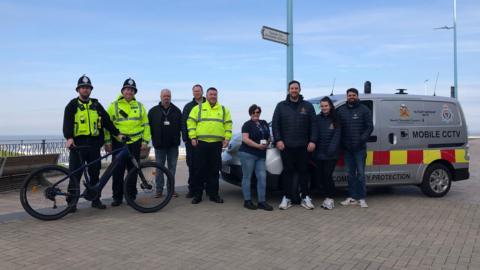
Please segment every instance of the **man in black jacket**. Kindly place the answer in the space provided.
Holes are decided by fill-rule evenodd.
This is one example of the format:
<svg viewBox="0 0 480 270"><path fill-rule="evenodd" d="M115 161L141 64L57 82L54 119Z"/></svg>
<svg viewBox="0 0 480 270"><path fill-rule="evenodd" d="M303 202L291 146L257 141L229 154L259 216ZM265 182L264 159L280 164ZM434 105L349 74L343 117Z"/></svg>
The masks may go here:
<svg viewBox="0 0 480 270"><path fill-rule="evenodd" d="M171 91L168 89L163 89L160 94L161 102L149 111L148 116L152 138L152 142L155 149L156 162L164 166L166 161L168 169L175 178L176 167L178 158L178 148L180 144L181 129L182 123L182 114L179 108L174 105L171 101ZM162 172L157 171L156 178L156 197L160 197L163 196L164 183L164 176ZM178 197L177 193L174 192L173 196Z"/></svg>
<svg viewBox="0 0 480 270"><path fill-rule="evenodd" d="M195 172L193 163L194 159L193 157L196 149L192 146L191 141L188 137L187 120L192 109L199 104L205 102L205 97L203 97L203 87L199 84L197 84L192 87L193 100L185 105L182 112L183 116L182 121L182 138L184 142L186 149L186 160L189 171L188 186L188 192L186 196L188 198L192 198L193 196L191 187L193 178Z"/></svg>
<svg viewBox="0 0 480 270"><path fill-rule="evenodd" d="M281 152L283 167L282 183L284 194L279 208L285 210L291 207L291 200L297 193L297 188L293 184L294 173L298 171L302 200L301 205L307 209L313 209L314 207L309 195L309 188L310 178L307 165L308 163L308 152L313 152L315 148L315 142L317 139L317 130L315 127L315 112L311 103L304 101L300 93L301 90L299 81L290 81L288 88L288 94L286 100L279 102L275 109L272 122L272 131L276 146Z"/></svg>
<svg viewBox="0 0 480 270"><path fill-rule="evenodd" d="M366 196L365 179L365 164L367 155L366 144L373 130L372 114L369 108L360 103L358 96L358 90L354 88L347 89L347 103L338 109L338 114L342 128L341 142L344 152L344 157L346 165L348 169L348 183L349 197L340 204L344 205L354 205L359 204L363 208L369 207L365 200Z"/></svg>
<svg viewBox="0 0 480 270"><path fill-rule="evenodd" d="M78 152L70 152L69 159L69 168L72 172L77 169L85 163L89 163L100 158L100 149L104 143L104 137L103 128L106 128L112 134L116 136L119 135L119 131L112 123L107 113L97 99L89 98L93 88L90 78L84 75L79 78L76 90L78 93L78 97L70 101L66 107L64 112L63 131L64 136L67 141L65 146L69 149L76 146L89 146L89 149L83 149ZM90 178L89 185L95 185L99 180L101 162L99 161L89 166L88 171ZM106 206L99 199L92 201L91 207L105 210ZM73 180L79 183L82 175L79 173L75 175ZM69 183L68 190L72 192L72 184ZM70 209L72 213L77 210L76 206Z"/></svg>

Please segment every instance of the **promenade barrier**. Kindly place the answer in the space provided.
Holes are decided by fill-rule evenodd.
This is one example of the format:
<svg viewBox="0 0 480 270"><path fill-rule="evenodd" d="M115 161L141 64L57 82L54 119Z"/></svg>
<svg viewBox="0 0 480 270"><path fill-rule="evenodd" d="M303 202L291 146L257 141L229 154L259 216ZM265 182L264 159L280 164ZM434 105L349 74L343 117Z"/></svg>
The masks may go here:
<svg viewBox="0 0 480 270"><path fill-rule="evenodd" d="M59 154L46 154L44 155L16 156L4 157L0 158L0 191L7 191L12 190L19 189L25 177L34 170L43 166L51 164L58 164Z"/></svg>

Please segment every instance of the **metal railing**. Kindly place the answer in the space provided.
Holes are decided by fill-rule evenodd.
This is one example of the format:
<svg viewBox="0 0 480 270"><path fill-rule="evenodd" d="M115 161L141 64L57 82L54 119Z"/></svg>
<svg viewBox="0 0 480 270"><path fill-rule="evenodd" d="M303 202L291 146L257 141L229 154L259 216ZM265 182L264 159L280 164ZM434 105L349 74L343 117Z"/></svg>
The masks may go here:
<svg viewBox="0 0 480 270"><path fill-rule="evenodd" d="M21 140L16 143L11 143L9 142L0 144L0 157L25 156L35 155L56 154L60 154L58 163L68 163L69 150L65 148L65 140L48 141L44 139L36 142L34 141L25 141Z"/></svg>

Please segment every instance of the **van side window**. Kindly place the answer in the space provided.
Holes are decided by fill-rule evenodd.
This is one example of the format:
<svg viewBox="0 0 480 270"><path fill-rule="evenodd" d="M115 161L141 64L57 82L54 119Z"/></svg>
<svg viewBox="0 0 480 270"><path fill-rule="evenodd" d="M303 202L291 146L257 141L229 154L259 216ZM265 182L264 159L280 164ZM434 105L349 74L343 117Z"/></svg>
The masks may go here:
<svg viewBox="0 0 480 270"><path fill-rule="evenodd" d="M360 103L366 106L372 113L373 116L373 102L370 100L361 100Z"/></svg>
<svg viewBox="0 0 480 270"><path fill-rule="evenodd" d="M319 114L320 112L320 100L313 100L315 101L311 101L309 102L313 105L315 112L315 114Z"/></svg>

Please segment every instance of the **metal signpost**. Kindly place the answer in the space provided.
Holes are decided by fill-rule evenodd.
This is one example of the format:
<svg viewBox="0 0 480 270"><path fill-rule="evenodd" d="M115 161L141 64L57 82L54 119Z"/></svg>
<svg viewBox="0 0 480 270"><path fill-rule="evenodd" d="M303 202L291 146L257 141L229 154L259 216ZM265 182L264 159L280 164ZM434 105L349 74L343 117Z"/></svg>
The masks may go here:
<svg viewBox="0 0 480 270"><path fill-rule="evenodd" d="M262 35L262 38L268 40L275 42L277 42L288 46L288 33L272 28L265 26L263 26L261 31Z"/></svg>
<svg viewBox="0 0 480 270"><path fill-rule="evenodd" d="M293 80L293 22L292 9L293 7L292 0L287 0L287 32L283 32L283 31L272 28L271 27L263 26L261 32L263 39L283 44L287 46L287 84Z"/></svg>

